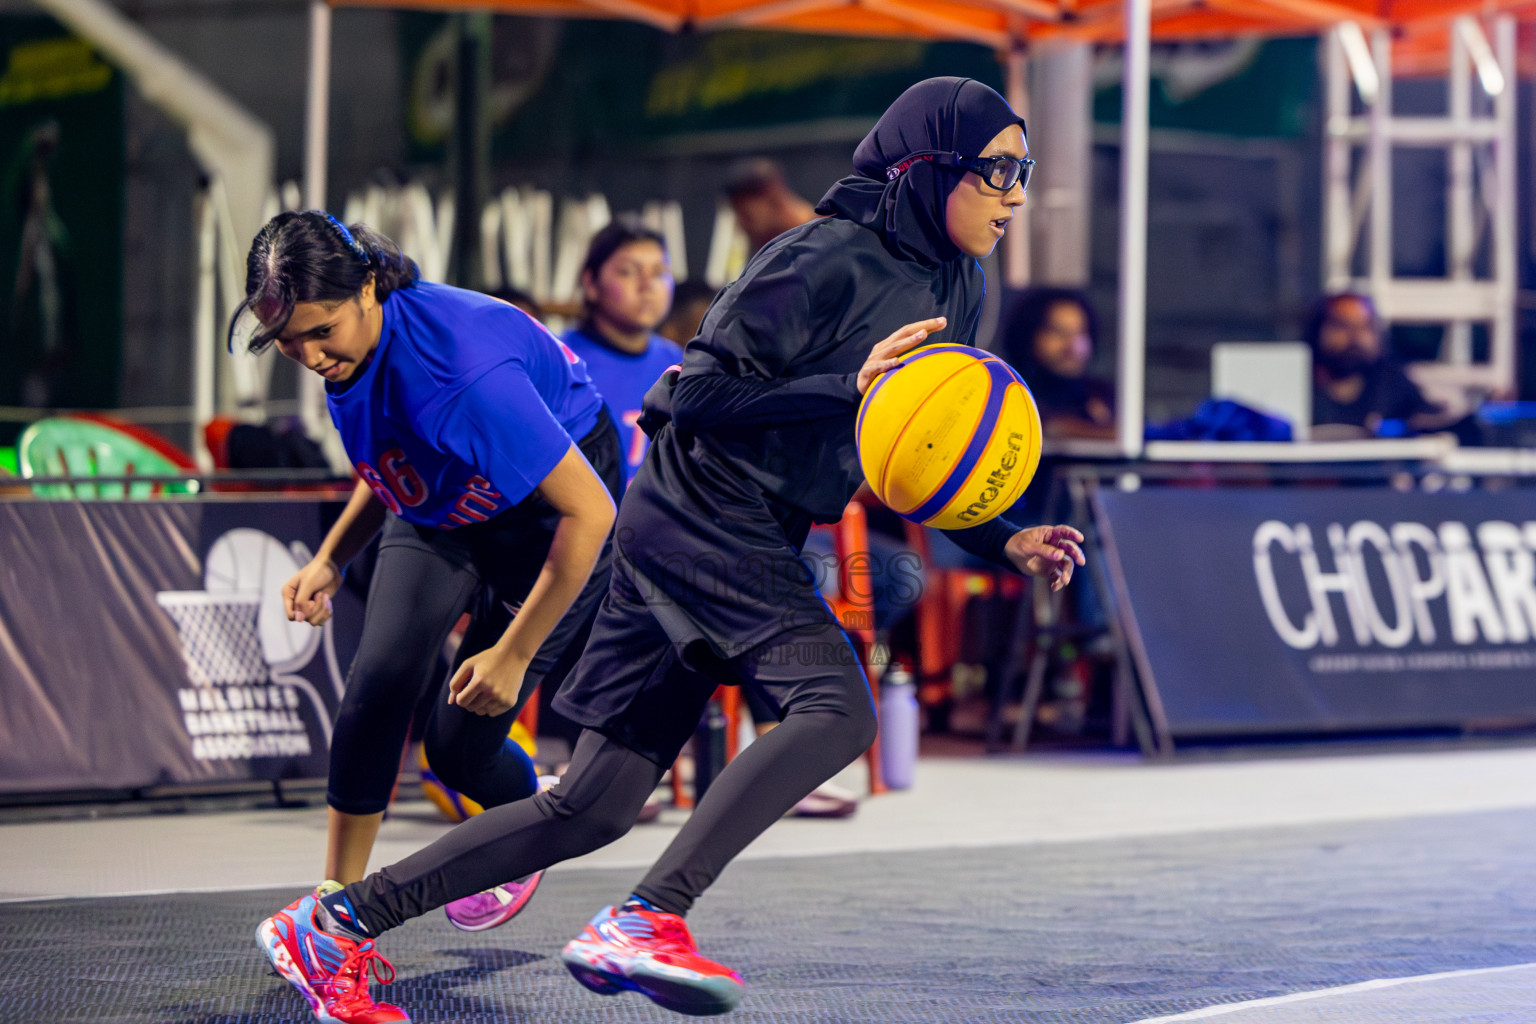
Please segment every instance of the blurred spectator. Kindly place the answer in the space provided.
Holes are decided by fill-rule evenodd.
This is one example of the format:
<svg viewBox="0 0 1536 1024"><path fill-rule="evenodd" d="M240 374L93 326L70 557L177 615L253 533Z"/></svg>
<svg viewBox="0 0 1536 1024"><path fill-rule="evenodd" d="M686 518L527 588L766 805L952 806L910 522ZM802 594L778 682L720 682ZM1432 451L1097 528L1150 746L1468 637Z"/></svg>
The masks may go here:
<svg viewBox="0 0 1536 1024"><path fill-rule="evenodd" d="M564 342L587 363L590 374L607 403L625 447L627 466L626 479L632 479L648 448L648 439L638 425L643 396L667 368L682 361L682 348L654 332L672 306L673 280L664 238L632 217L620 216L593 236L581 273L584 315L579 325L563 335Z"/></svg>
<svg viewBox="0 0 1536 1024"><path fill-rule="evenodd" d="M717 293L716 289L701 279L690 278L677 284L674 292L672 308L666 319L657 330L659 334L679 345L684 345L696 335L700 324Z"/></svg>
<svg viewBox="0 0 1536 1024"><path fill-rule="evenodd" d="M1313 425L1328 428L1322 431L1314 430L1311 436L1321 440L1404 433L1444 426L1441 410L1425 398L1396 361L1384 352L1380 319L1371 298L1358 293L1341 293L1322 297L1313 308L1307 320L1305 338L1313 353Z"/></svg>
<svg viewBox="0 0 1536 1024"><path fill-rule="evenodd" d="M1024 377L1039 409L1046 438L1111 438L1115 437L1114 388L1109 382L1086 374L1095 348L1097 319L1085 294L1072 288L1040 287L1028 289L1019 297L1000 335L999 353Z"/></svg>
<svg viewBox="0 0 1536 1024"><path fill-rule="evenodd" d="M734 165L728 173L724 188L736 218L748 238L754 252L783 232L817 218L814 204L794 192L786 183L781 166L771 160L759 157L746 159Z"/></svg>
<svg viewBox="0 0 1536 1024"><path fill-rule="evenodd" d="M542 307L530 294L512 286L507 286L502 288L494 290L488 292L491 296L506 302L522 310L535 319L542 322L544 318L544 311Z"/></svg>
<svg viewBox="0 0 1536 1024"><path fill-rule="evenodd" d="M328 468L328 463L318 443L306 434L298 416L271 420L264 424L233 423L223 437L223 460L229 469L305 469Z"/></svg>

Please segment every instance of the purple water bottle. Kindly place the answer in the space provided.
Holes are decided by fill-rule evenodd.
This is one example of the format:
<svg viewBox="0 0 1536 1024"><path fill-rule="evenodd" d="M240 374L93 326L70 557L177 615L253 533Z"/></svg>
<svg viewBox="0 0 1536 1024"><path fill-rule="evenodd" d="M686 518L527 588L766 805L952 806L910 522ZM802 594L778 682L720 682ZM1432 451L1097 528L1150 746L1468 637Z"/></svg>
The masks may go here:
<svg viewBox="0 0 1536 1024"><path fill-rule="evenodd" d="M919 745L920 717L915 682L910 672L900 664L892 664L881 679L880 734L881 768L885 783L891 790L909 789L913 785Z"/></svg>

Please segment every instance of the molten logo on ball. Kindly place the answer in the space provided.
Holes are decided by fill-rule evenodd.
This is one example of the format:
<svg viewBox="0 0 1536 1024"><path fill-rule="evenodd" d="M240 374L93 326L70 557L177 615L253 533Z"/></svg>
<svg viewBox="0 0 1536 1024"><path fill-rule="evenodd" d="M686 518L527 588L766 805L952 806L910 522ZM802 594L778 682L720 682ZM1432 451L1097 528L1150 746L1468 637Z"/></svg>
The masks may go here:
<svg viewBox="0 0 1536 1024"><path fill-rule="evenodd" d="M983 515L1004 490L1010 477L1018 462L1018 453L1024 436L1017 432L1009 432L1008 439L1009 450L1003 453L1000 467L992 472L987 479L985 488L977 500L973 502L957 515L960 520L968 524L985 521L988 516Z"/></svg>

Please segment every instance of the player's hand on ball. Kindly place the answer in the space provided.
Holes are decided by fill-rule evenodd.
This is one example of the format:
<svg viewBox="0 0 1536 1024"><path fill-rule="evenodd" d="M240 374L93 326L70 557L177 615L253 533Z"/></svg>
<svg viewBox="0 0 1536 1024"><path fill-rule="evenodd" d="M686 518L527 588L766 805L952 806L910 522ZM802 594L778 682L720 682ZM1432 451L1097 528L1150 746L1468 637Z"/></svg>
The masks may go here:
<svg viewBox="0 0 1536 1024"><path fill-rule="evenodd" d="M471 713L493 717L504 713L515 705L521 690L528 662L502 650L498 645L493 647L464 659L449 684L449 702Z"/></svg>
<svg viewBox="0 0 1536 1024"><path fill-rule="evenodd" d="M922 342L930 335L944 329L947 324L947 319L941 316L909 324L901 328L873 347L864 365L859 371L856 383L858 391L862 394L866 392L874 378L895 366L899 360L899 356Z"/></svg>
<svg viewBox="0 0 1536 1024"><path fill-rule="evenodd" d="M1005 549L1009 558L1020 571L1030 575L1048 578L1053 591L1061 590L1071 581L1075 566L1085 565L1085 559L1080 546L1084 538L1080 532L1070 527L1058 525L1054 526L1041 526L1020 530L1009 539Z"/></svg>
<svg viewBox="0 0 1536 1024"><path fill-rule="evenodd" d="M290 621L305 621L316 627L322 626L332 615L331 598L340 587L342 580L341 569L330 559L316 557L309 562L284 584L281 591L286 614Z"/></svg>

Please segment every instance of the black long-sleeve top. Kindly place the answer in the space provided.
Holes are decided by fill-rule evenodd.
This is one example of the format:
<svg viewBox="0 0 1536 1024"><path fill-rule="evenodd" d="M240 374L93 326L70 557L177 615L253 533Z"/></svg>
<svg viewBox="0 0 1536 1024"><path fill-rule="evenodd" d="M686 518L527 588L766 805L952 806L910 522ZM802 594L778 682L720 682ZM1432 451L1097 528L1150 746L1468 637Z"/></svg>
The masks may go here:
<svg viewBox="0 0 1536 1024"><path fill-rule="evenodd" d="M754 258L744 274L717 298L685 352L681 373L664 378L646 397L643 423L659 445L683 447L674 456L754 483L789 536L802 538L810 522L836 522L863 480L854 431L860 395L855 381L873 346L906 324L938 316L948 318L936 341L975 344L985 280L977 260L965 258L928 265L890 253L875 232L844 219L830 218L808 223L777 238ZM1018 527L999 518L974 528L944 532L962 548L1009 568L1003 547ZM673 430L658 429L668 419Z"/></svg>

